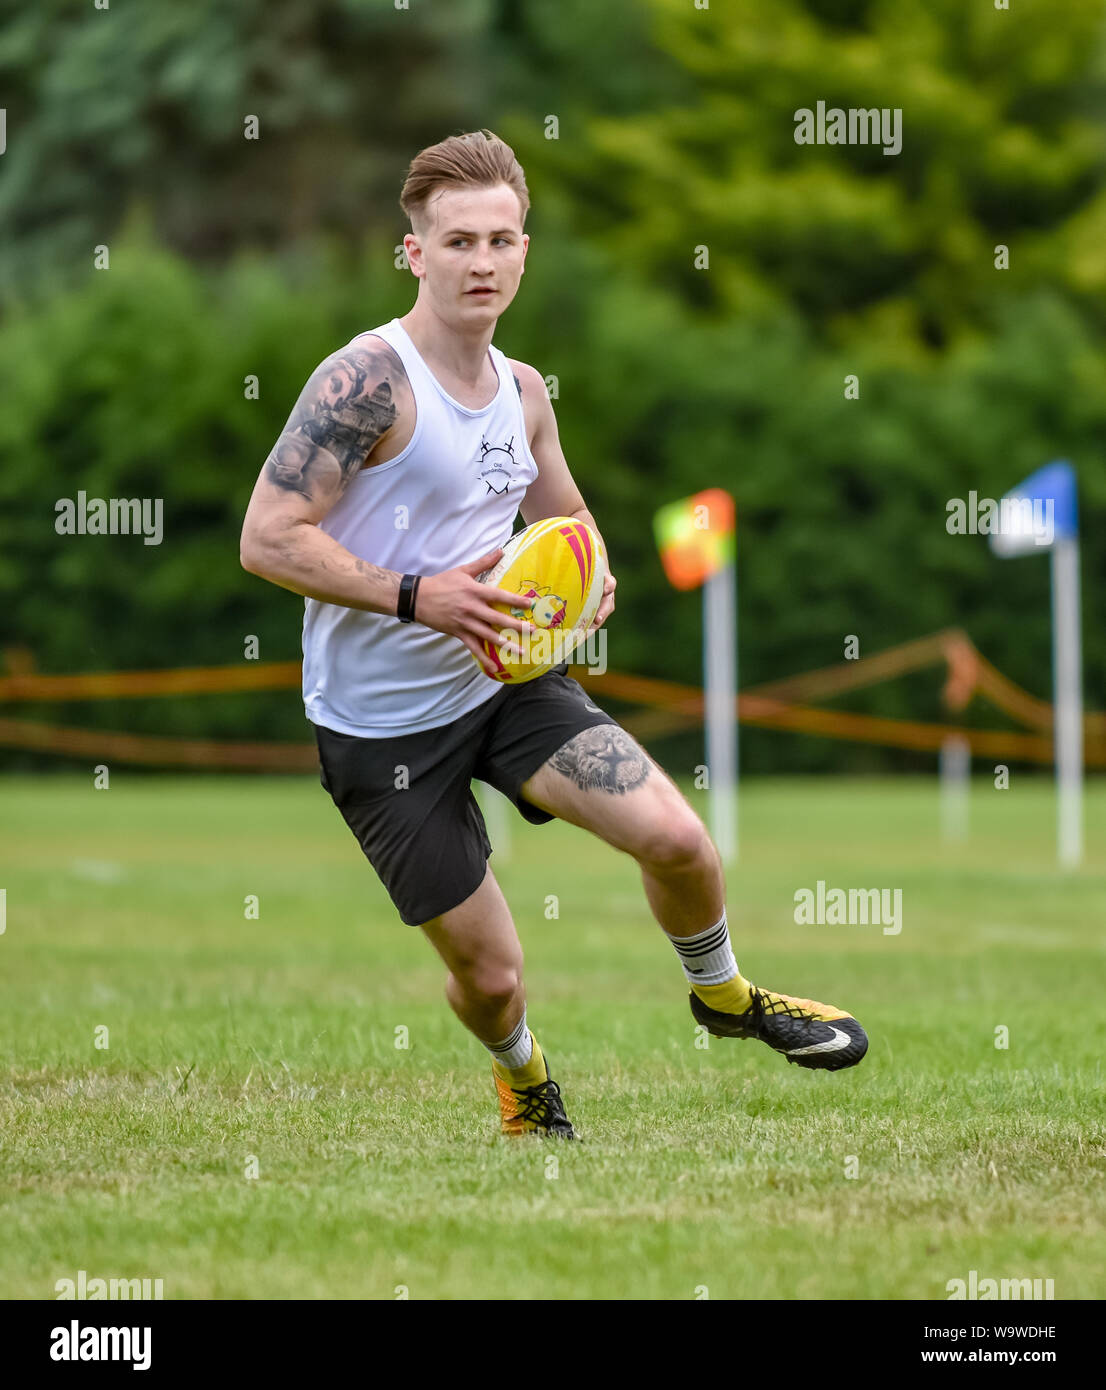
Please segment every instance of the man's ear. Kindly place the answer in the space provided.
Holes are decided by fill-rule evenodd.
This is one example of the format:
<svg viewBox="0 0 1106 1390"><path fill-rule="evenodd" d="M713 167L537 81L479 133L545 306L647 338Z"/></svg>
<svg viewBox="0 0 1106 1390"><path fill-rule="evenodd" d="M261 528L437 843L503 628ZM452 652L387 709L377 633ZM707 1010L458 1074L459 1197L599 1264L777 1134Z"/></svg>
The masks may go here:
<svg viewBox="0 0 1106 1390"><path fill-rule="evenodd" d="M407 257L409 269L416 278L421 278L425 272L421 269L422 255L422 249L416 234L410 231L403 238L403 244ZM416 270L416 257L419 263L420 268Z"/></svg>

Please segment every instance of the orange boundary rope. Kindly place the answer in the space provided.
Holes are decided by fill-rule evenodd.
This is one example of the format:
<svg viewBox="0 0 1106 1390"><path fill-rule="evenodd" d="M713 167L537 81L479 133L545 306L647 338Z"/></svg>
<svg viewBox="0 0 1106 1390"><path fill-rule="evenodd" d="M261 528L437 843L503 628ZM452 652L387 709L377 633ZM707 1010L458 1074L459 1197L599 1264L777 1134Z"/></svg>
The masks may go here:
<svg viewBox="0 0 1106 1390"><path fill-rule="evenodd" d="M79 675L53 675L25 674L0 677L0 701L10 702L79 700L284 689L300 686L302 665L297 661L277 663L246 663L241 665L175 669L156 671L94 673Z"/></svg>
<svg viewBox="0 0 1106 1390"><path fill-rule="evenodd" d="M283 772L300 772L316 769L317 753L312 744L241 743L218 740L201 740L71 728L0 718L0 745L78 757L86 757L98 763L113 761L174 767L200 767Z"/></svg>
<svg viewBox="0 0 1106 1390"><path fill-rule="evenodd" d="M966 739L975 755L1047 763L1052 762L1052 707L1010 681L987 661L961 629L947 629L871 656L763 684L737 696L735 714L742 724L921 751L937 751L952 734ZM315 769L316 755L313 745L186 739L64 727L0 717L0 746L105 760L171 766L295 772ZM62 701L241 692L298 688L302 675L299 661L165 670L56 675L23 674L0 677L0 702ZM814 708L805 702L862 688L943 662L949 669L943 696L950 710L964 709L974 694L980 694L1033 732L1023 733L974 729ZM700 687L614 672L595 674L585 667L571 668L588 690L647 708L622 721L641 740L692 727L703 719L704 695ZM1106 713L1092 712L1085 715L1085 758L1089 766L1106 766Z"/></svg>

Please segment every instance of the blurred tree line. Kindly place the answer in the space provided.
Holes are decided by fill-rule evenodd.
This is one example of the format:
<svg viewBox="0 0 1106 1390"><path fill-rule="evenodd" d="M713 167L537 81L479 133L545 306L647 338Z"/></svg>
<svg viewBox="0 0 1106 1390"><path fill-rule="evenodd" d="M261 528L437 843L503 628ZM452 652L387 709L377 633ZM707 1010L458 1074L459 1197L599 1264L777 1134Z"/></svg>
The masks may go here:
<svg viewBox="0 0 1106 1390"><path fill-rule="evenodd" d="M257 472L309 370L336 345L410 307L415 282L394 261L406 225L396 201L407 161L447 132L490 126L515 145L533 196L527 276L495 342L553 379L564 450L607 539L621 587L608 645L612 668L699 681L699 602L667 588L654 550L650 517L659 504L711 484L730 487L738 501L742 685L838 661L851 633L865 653L956 623L1006 672L1041 696L1049 693L1048 565L995 560L983 538L947 535L945 502L970 492L997 497L1047 458L1070 457L1079 469L1083 515L1087 698L1103 705L1106 636L1098 619L1106 555L1099 519L1106 508L1104 61L1098 0L1022 0L1009 12L947 0L907 9L888 0L780 0L769 6L696 9L691 0L566 0L556 7L476 0L398 10L390 0L248 0L81 11L58 0L8 14L0 36L8 147L0 161L0 647L51 672L237 662L248 634L259 635L262 660L298 655L298 600L239 569L237 532ZM42 717L135 730L255 737L302 736L302 709L293 694L52 707ZM163 496L166 540L57 536L54 503L83 489L91 497ZM795 144L795 110L825 106L902 108L903 150ZM742 761L752 769L925 766L906 755L749 731ZM857 695L850 707L924 718L940 717L939 673ZM94 246L110 247L110 270L93 270Z"/></svg>

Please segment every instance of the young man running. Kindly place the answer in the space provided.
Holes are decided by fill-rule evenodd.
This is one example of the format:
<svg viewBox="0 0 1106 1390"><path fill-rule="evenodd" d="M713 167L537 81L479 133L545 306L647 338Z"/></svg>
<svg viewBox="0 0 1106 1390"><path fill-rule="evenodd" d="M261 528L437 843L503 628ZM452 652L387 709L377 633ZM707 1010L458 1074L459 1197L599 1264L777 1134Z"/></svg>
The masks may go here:
<svg viewBox="0 0 1106 1390"><path fill-rule="evenodd" d="M503 1132L574 1137L561 1097L527 1021L521 947L507 903L486 860L492 849L470 787L473 777L499 788L534 825L559 818L586 829L638 861L650 910L672 943L689 982L692 1014L715 1036L760 1039L798 1065L835 1070L857 1064L868 1046L857 1020L837 1008L756 988L740 974L730 945L720 858L704 826L666 772L560 668L514 689L492 680L479 642L531 627L491 606L529 601L477 582L499 557L520 512L526 523L566 514L595 525L561 452L554 413L541 374L490 345L496 325L518 290L529 239L522 229L530 202L522 170L509 147L487 131L450 138L421 152L411 164L400 201L413 229L403 240L419 290L411 312L358 337L326 359L310 377L255 486L244 522L241 557L244 568L305 597L303 688L307 716L315 727L323 782L408 925L418 925L446 963L446 997L457 1015L490 1052ZM608 578L595 627L614 609L615 579Z"/></svg>

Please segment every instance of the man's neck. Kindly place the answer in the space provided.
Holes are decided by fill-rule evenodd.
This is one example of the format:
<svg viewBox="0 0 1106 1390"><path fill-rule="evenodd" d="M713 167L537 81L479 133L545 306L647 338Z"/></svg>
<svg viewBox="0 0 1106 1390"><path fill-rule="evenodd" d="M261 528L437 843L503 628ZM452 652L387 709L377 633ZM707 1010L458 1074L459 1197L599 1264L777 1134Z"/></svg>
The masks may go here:
<svg viewBox="0 0 1106 1390"><path fill-rule="evenodd" d="M462 334L439 318L424 302L417 300L410 312L399 320L427 365L445 371L457 379L473 386L478 385L484 375L488 358L488 349L494 334L494 323L468 334Z"/></svg>

